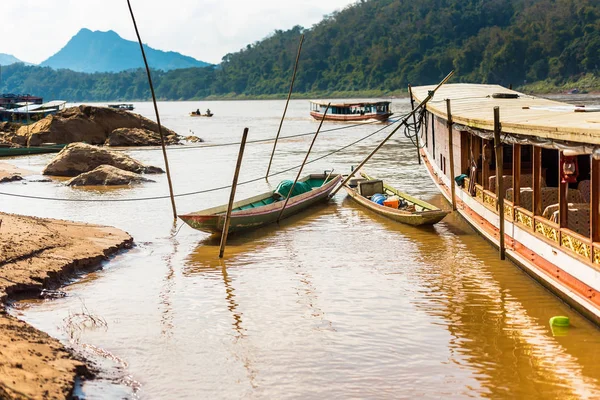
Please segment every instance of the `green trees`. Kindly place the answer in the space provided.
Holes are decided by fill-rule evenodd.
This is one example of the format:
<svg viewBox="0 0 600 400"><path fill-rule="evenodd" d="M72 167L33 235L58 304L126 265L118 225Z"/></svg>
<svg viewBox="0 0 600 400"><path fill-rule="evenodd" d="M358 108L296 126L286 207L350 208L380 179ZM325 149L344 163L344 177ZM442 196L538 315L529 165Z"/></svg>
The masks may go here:
<svg viewBox="0 0 600 400"><path fill-rule="evenodd" d="M219 66L152 72L158 98L173 100L235 95L258 96L287 94L300 36L304 34L305 38L294 91L298 93L312 93L325 96L335 92L369 91L390 92L406 89L407 85L434 84L454 68L454 81L521 85L525 82L552 80L557 84L588 74L598 74L600 66L600 1L589 0L361 0L341 11L333 13L307 30L299 25L287 30L277 30L263 40L248 45L236 53L225 54ZM150 97L145 74L142 70L128 71L115 74L81 74L66 70L55 71L47 68L27 67L21 64L3 68L0 92L29 92L49 98L59 98L71 101L96 100L142 100Z"/></svg>

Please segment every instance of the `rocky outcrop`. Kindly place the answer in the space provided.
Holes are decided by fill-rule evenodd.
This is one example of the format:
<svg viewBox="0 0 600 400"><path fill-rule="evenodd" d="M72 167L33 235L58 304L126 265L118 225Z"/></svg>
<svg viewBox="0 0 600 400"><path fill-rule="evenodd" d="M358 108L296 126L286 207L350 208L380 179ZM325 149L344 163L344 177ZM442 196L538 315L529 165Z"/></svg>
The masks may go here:
<svg viewBox="0 0 600 400"><path fill-rule="evenodd" d="M198 143L203 142L205 141L201 138L196 136L190 135L192 136L187 136L182 140L184 140L191 143Z"/></svg>
<svg viewBox="0 0 600 400"><path fill-rule="evenodd" d="M138 174L120 169L110 165L101 165L91 171L79 175L66 182L67 186L116 185L129 185L134 183L149 182L154 182L153 180L145 178Z"/></svg>
<svg viewBox="0 0 600 400"><path fill-rule="evenodd" d="M119 128L112 131L109 135L104 145L113 146L145 146L143 145L157 146L161 145L161 141L160 134L144 128ZM179 143L179 137L176 135L165 135L165 144L175 144Z"/></svg>
<svg viewBox="0 0 600 400"><path fill-rule="evenodd" d="M46 175L65 176L69 176L73 177L83 173L91 171L101 165L110 165L120 169L136 173L163 173L164 171L160 168L151 166L147 166L124 154L114 151L83 143L73 143L68 145L58 153L54 159L46 166L42 173Z"/></svg>
<svg viewBox="0 0 600 400"><path fill-rule="evenodd" d="M19 174L15 174L17 173L6 176L4 176L0 177L0 183L11 182L23 180L23 177Z"/></svg>
<svg viewBox="0 0 600 400"><path fill-rule="evenodd" d="M10 122L4 121L6 122L0 122L0 132L3 133L8 133L12 132L13 133L17 131L21 126L22 128L22 124L18 123Z"/></svg>
<svg viewBox="0 0 600 400"><path fill-rule="evenodd" d="M28 126L23 126L15 132L5 134L5 138L13 143L35 146L44 143L52 143L65 144L77 142L85 142L91 144L104 144L113 130L121 128L132 128L143 129L158 133L158 124L142 116L128 111L96 106L81 105L81 106L68 108L56 114L48 116ZM163 135L178 138L176 133L162 126Z"/></svg>

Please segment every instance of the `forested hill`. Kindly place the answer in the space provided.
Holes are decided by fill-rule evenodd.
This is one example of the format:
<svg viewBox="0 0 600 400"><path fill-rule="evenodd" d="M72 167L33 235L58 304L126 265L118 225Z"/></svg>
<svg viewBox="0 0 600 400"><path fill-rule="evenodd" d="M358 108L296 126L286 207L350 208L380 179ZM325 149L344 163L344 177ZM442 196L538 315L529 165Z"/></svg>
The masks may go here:
<svg viewBox="0 0 600 400"><path fill-rule="evenodd" d="M549 80L559 82L588 73L598 73L600 68L600 2L595 0L363 0L325 18L308 30L299 26L287 31L277 31L267 38L250 45L236 53L225 55L219 68L192 68L167 72L156 72L153 76L159 97L166 99L184 99L233 94L255 96L287 93L300 35L304 32L305 38L294 92L329 94L338 91L375 91L390 92L405 90L408 83L415 85L436 83L451 70L456 70L452 81L510 84L518 86L526 82ZM14 65L4 68L0 91L29 92L49 98L62 98L73 101L127 99L146 99L150 96L142 71L126 72L115 74L79 74L63 70L57 71Z"/></svg>

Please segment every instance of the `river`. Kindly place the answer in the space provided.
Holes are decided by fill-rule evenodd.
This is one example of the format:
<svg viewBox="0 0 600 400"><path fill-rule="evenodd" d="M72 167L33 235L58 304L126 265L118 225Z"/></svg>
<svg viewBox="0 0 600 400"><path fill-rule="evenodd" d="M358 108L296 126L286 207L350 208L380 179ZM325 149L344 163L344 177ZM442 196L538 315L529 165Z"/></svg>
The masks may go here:
<svg viewBox="0 0 600 400"><path fill-rule="evenodd" d="M157 181L127 188L99 189L69 188L60 181L2 184L2 191L63 200L42 200L1 196L2 211L109 225L124 229L135 238L136 247L105 262L102 270L81 276L65 289L65 298L14 303L11 313L66 343L101 369L98 380L82 382L76 394L87 399L137 398L144 399L233 399L362 398L596 398L600 396L599 330L530 278L511 262L498 260L497 252L458 216L451 214L434 227L416 228L392 222L355 205L341 190L330 202L275 225L229 238L224 259L218 259L219 242L174 220L169 199L130 201L123 200L167 196L166 176L150 176ZM285 101L213 101L209 102L160 102L161 123L183 135L195 134L205 140L206 148L173 146L168 152L175 194L177 212L186 213L226 203L229 190L210 190L231 184L239 146L226 144L239 142L244 128L249 127L249 141L275 137ZM366 171L445 209L450 208L432 183L424 167L417 164L416 150L400 131L367 164ZM345 128L320 133L309 160L325 156L387 125L325 123L322 129ZM307 174L333 168L343 174L359 163L393 127L389 127L371 137L304 167ZM313 136L299 136L279 141L270 172L286 170L302 163ZM248 143L243 161L240 182L263 177L274 142ZM308 100L293 100L290 104L281 136L313 132L319 124L308 115ZM239 186L236 199L264 192L284 179L294 179L296 170ZM104 320L106 325L76 329L65 322L71 314L85 312ZM54 155L39 155L6 160L15 165L39 172ZM127 154L145 163L163 167L161 150L127 150ZM547 321L554 315L569 315L572 325L566 335L554 336ZM411 109L408 99L393 99L392 110L400 115ZM135 111L154 120L152 103L135 103ZM187 113L197 108L214 112L213 118L190 118Z"/></svg>

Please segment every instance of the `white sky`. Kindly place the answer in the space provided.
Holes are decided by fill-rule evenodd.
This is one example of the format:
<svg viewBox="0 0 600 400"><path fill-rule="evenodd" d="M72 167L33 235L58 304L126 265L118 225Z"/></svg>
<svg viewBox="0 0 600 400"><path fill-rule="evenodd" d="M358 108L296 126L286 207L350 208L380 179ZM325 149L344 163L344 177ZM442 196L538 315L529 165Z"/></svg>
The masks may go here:
<svg viewBox="0 0 600 400"><path fill-rule="evenodd" d="M142 40L151 47L166 51L176 51L207 62L218 63L225 54L235 52L249 44L260 40L277 29L285 30L297 25L309 28L321 20L324 15L343 8L357 0L146 0L131 0L132 5ZM0 7L0 23L3 39L0 43L0 53L8 53L25 62L40 63L58 51L82 28L105 31L113 30L125 39L136 40L135 34L126 0L22 0L18 1L3 1Z"/></svg>

